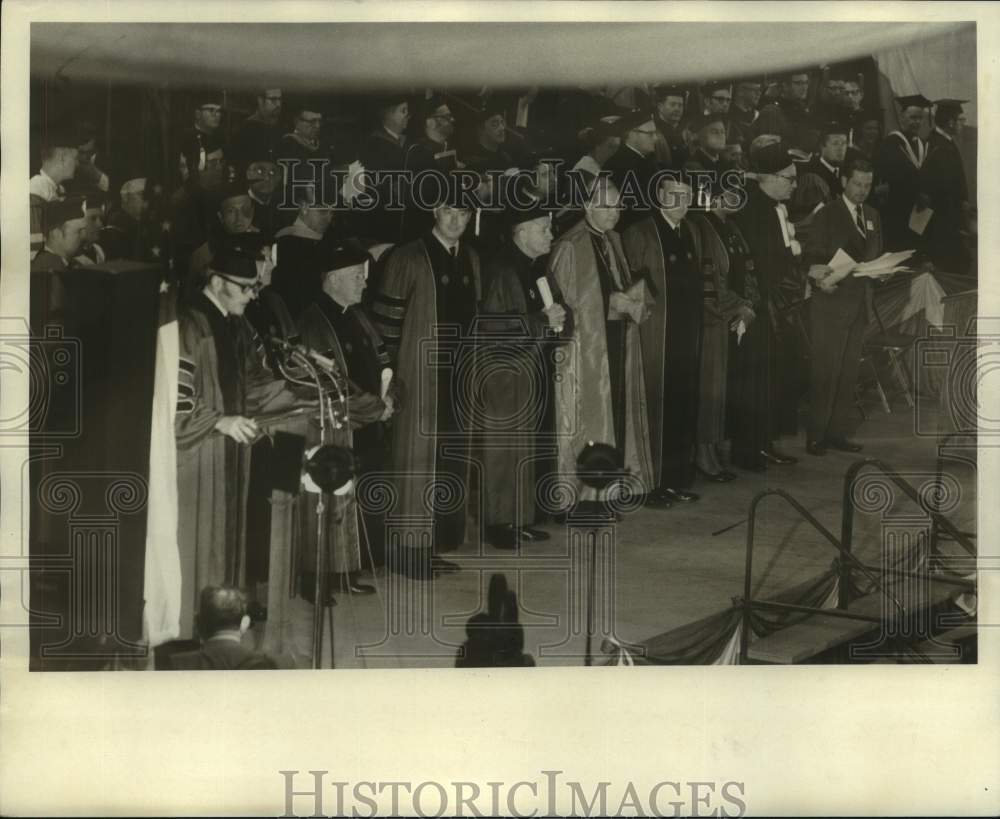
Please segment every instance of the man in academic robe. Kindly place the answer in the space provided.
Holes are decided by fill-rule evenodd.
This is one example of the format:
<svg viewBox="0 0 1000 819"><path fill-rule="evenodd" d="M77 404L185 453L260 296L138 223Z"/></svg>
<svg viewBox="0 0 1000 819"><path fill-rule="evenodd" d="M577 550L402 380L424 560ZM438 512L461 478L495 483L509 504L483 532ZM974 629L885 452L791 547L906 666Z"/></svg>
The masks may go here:
<svg viewBox="0 0 1000 819"><path fill-rule="evenodd" d="M219 150L228 157L228 150L221 127L223 111L223 97L220 91L213 89L202 89L195 93L193 99L192 125L180 134L178 140L179 149L187 159L189 169L196 169L200 172L204 171L208 155Z"/></svg>
<svg viewBox="0 0 1000 819"><path fill-rule="evenodd" d="M809 86L809 73L804 71L793 71L783 77L780 83L780 97L762 108L751 129L752 135L773 134L780 136L785 143L792 148L799 148L811 153L814 150L817 132L814 122L814 117L808 106Z"/></svg>
<svg viewBox="0 0 1000 819"><path fill-rule="evenodd" d="M888 134L881 142L874 163L874 173L878 184L887 186L886 198L880 208L887 251L918 248L922 247L923 237L909 228L911 213L927 208L929 198L921 190L921 169L926 158L927 144L918 137L931 103L921 94L895 98L899 108L899 129Z"/></svg>
<svg viewBox="0 0 1000 819"><path fill-rule="evenodd" d="M379 242L398 243L401 239L403 215L403 186L401 176L392 176L404 170L407 141L406 132L410 120L409 97L406 93L385 94L379 99L375 108L376 126L363 141L360 152L360 160L368 175L372 193L376 198L373 206L363 217L365 235Z"/></svg>
<svg viewBox="0 0 1000 819"><path fill-rule="evenodd" d="M645 110L633 110L616 123L624 137L621 146L605 165L605 170L610 172L612 182L620 193L623 210L621 217L621 231L625 230L632 224L650 213L655 196L654 177L659 169L655 156L657 129L652 116Z"/></svg>
<svg viewBox="0 0 1000 819"><path fill-rule="evenodd" d="M277 249L276 266L272 276L272 287L283 299L294 319L315 299L321 263L320 254L324 244L335 244L331 234L334 217L334 209L316 198L313 190L303 192L294 222L278 231L275 236Z"/></svg>
<svg viewBox="0 0 1000 819"><path fill-rule="evenodd" d="M440 553L458 548L465 541L470 427L462 374L475 359L475 346L469 337L481 295L479 256L463 237L473 212L459 185L448 184L434 211L434 226L424 237L394 249L388 257L372 307L377 327L389 350L394 369L406 378L406 400L392 424L391 475L398 500L394 515L416 519L432 518L432 541L429 546L418 543L387 544L387 557L393 571L420 581L458 570L455 564L440 558Z"/></svg>
<svg viewBox="0 0 1000 819"><path fill-rule="evenodd" d="M870 261L882 255L881 221L877 211L864 203L872 188L873 168L865 159L857 159L845 167L843 177L844 192L841 197L827 204L818 212L804 245L804 259L810 263L809 276L816 283L810 301L812 353L809 427L807 433L807 451L812 455L822 455L830 448L850 453L859 452L863 447L847 438L854 412L855 393L871 295L870 279L853 275L853 267L835 271L828 264L838 251L843 251L857 263Z"/></svg>
<svg viewBox="0 0 1000 819"><path fill-rule="evenodd" d="M511 148L511 131L508 127L502 99L494 95L487 100L483 106L474 113L473 141L464 152L460 153L459 160L469 169L482 176L481 195L485 208L478 213L475 240L477 249L484 252L494 250L502 240L506 229L505 219L501 209L504 203L501 187L507 177L501 176L504 172L519 167Z"/></svg>
<svg viewBox="0 0 1000 819"><path fill-rule="evenodd" d="M724 193L723 174L734 167L722 156L727 145L726 114L720 111L712 111L699 116L689 124L696 137L695 147L683 169L692 173L692 183L697 186L695 193L697 206L707 207L711 199Z"/></svg>
<svg viewBox="0 0 1000 819"><path fill-rule="evenodd" d="M606 491L578 485L576 462L580 452L591 442L607 444L622 451L625 466L646 492L652 488L653 473L639 325L649 315L646 301L636 292L620 238L614 229L619 220L621 203L619 191L606 177L599 177L585 203L583 218L555 243L550 260L550 274L562 295L562 303L573 318L573 337L566 354L557 359L555 397L559 473L563 480L575 483L575 497L562 497L564 512L571 512L574 499L582 502L607 501Z"/></svg>
<svg viewBox="0 0 1000 819"><path fill-rule="evenodd" d="M753 168L757 179L749 181L746 205L733 216L749 248L759 292L761 311L754 323L762 353L767 359L766 375L768 399L765 418L745 427L751 437L732 443L741 453L741 460L751 468L795 464L797 459L779 451L774 444L775 438L796 433L799 390L796 377L795 351L799 346L784 310L786 302L782 295L783 288L790 283L798 289L798 276L795 259L802 252L788 217L785 204L792 196L796 182L796 165L783 142L764 146L754 154Z"/></svg>
<svg viewBox="0 0 1000 819"><path fill-rule="evenodd" d="M406 210L403 216L403 241L411 241L431 229L433 225L432 207L428 204L434 200L434 179L428 174L435 171L445 175L457 167L457 156L452 139L455 128L455 120L448 102L440 96L434 96L422 103L419 116L423 126L419 136L408 143L404 151L404 165L408 178L406 185Z"/></svg>
<svg viewBox="0 0 1000 819"><path fill-rule="evenodd" d="M644 279L655 299L649 319L640 326L653 467L654 487L646 504L666 508L676 502L686 503L698 500L698 495L690 491L693 480L698 414L703 298L699 234L685 220L692 195L691 186L668 177L661 181L658 192L659 209L625 231L624 246L633 277Z"/></svg>
<svg viewBox="0 0 1000 819"><path fill-rule="evenodd" d="M178 540L182 578L181 638L191 637L195 605L202 587L226 583L242 587L245 579L246 502L249 468L250 445L261 432L255 417L288 410L309 402L297 398L265 368L259 341L243 314L247 303L256 297L259 285L257 268L253 257L225 251L213 257L202 290L179 310L179 372L175 428L177 448L178 510Z"/></svg>
<svg viewBox="0 0 1000 819"><path fill-rule="evenodd" d="M685 140L681 123L684 116L687 97L687 91L680 85L656 85L653 90L655 106L654 123L659 133L656 146L656 158L662 167L680 171L689 157L689 150Z"/></svg>
<svg viewBox="0 0 1000 819"><path fill-rule="evenodd" d="M731 129L739 139L745 150L749 150L749 144L753 135L753 126L759 115L758 105L761 97L763 83L758 78L745 78L736 81L733 86L733 97L730 112Z"/></svg>
<svg viewBox="0 0 1000 819"><path fill-rule="evenodd" d="M934 121L935 127L929 138L927 156L922 169L921 188L927 195L933 215L927 227L927 251L934 264L945 271L959 274L968 272L970 255L964 234L968 217L972 209L968 195L965 169L956 141L961 136L965 123L965 116L962 110L963 100L942 99L935 102Z"/></svg>
<svg viewBox="0 0 1000 819"><path fill-rule="evenodd" d="M490 340L481 346L480 357L486 411L483 430L484 511L486 539L498 549L512 549L550 537L543 531L532 527L536 517L539 478L545 476L538 468L548 461L547 450L552 446L553 370L551 353L558 334L564 329L566 314L562 306L555 302L545 307L537 281L546 276L546 265L552 242L551 215L539 207L511 212L510 240L485 260L483 272L486 285L479 328Z"/></svg>
<svg viewBox="0 0 1000 819"><path fill-rule="evenodd" d="M113 212L101 234L100 243L109 259L130 259L151 263L164 263L166 259L166 238L162 229L149 216L149 203L146 197L147 178L135 177L123 183L119 191L120 208Z"/></svg>
<svg viewBox="0 0 1000 819"><path fill-rule="evenodd" d="M333 363L346 397L346 416L340 429L333 429L327 442L351 448L361 462L360 476L378 471L381 466L381 444L382 422L388 421L394 411L394 396L391 391L382 396L381 373L388 359L378 333L359 307L367 281L369 256L353 246L346 245L326 251L319 276L320 293L299 318L298 325L302 343ZM364 515L366 503L352 491L331 498L332 507L327 514L329 559L327 567L332 576L334 593L363 595L374 594L375 587L357 580L362 568L362 544L368 552L373 539L378 545L384 541L384 520L377 514ZM305 594L315 593L315 527L304 528L306 544L302 560L302 587ZM304 513L304 522L316 520L315 499L310 498ZM367 544L361 534L363 523L370 540Z"/></svg>
<svg viewBox="0 0 1000 819"><path fill-rule="evenodd" d="M259 161L274 161L276 153L276 148L281 136L280 119L283 101L282 89L278 88L268 88L259 90L256 96L256 110L242 123L233 140L231 152L238 176L242 176L251 163Z"/></svg>
<svg viewBox="0 0 1000 819"><path fill-rule="evenodd" d="M246 187L253 206L253 226L269 237L274 235L279 228L278 191L282 178L280 169L274 161L255 160L249 164L245 173Z"/></svg>
<svg viewBox="0 0 1000 819"><path fill-rule="evenodd" d="M789 203L789 216L801 234L805 233L800 223L804 221L822 205L839 197L842 193L840 177L841 166L844 161L848 142L847 134L848 128L846 124L831 122L825 124L821 129L819 153L806 162L799 165L797 169L797 184L795 192Z"/></svg>

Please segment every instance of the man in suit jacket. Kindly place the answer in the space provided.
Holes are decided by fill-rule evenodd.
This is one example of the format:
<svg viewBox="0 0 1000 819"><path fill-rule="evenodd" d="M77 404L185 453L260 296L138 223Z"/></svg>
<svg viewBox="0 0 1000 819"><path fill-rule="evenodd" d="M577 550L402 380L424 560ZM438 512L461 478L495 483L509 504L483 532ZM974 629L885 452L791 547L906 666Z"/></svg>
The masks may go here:
<svg viewBox="0 0 1000 819"><path fill-rule="evenodd" d="M927 251L935 265L948 272L961 274L968 271L971 259L964 235L967 221L972 209L969 199L963 160L956 143L964 128L965 116L962 110L963 100L942 99L937 101L934 113L934 131L930 134L926 159L921 170L921 186L928 198L933 215L927 227Z"/></svg>
<svg viewBox="0 0 1000 819"><path fill-rule="evenodd" d="M198 618L198 629L203 641L201 650L173 654L169 659L169 665L174 670L252 670L273 669L277 667L273 659L264 654L253 651L242 645L242 637L250 625L245 595L238 589L230 586L208 586L201 591Z"/></svg>
<svg viewBox="0 0 1000 819"><path fill-rule="evenodd" d="M812 334L811 394L807 450L811 455L824 455L827 448L850 452L860 451L862 447L846 438L852 410L864 335L868 322L869 280L852 275L851 269L834 272L828 264L838 250L842 250L858 263L876 259L882 252L881 222L877 210L864 204L872 187L873 167L866 159L856 159L846 167L842 179L844 194L818 211L804 249L805 259L812 264L808 274L815 284L810 303Z"/></svg>

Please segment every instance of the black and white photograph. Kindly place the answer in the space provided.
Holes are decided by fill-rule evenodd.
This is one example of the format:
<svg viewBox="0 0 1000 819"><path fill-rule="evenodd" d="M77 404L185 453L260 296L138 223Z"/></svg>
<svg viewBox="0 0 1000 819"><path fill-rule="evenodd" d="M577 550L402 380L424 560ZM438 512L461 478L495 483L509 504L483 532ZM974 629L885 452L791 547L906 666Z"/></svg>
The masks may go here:
<svg viewBox="0 0 1000 819"><path fill-rule="evenodd" d="M429 731L491 744L487 728L473 729L477 685L492 704L484 720L515 711L519 726L611 721L589 739L620 756L606 772L579 747L594 777L532 753L519 783L457 759L381 769L337 749L341 771L314 750L267 770L268 787L221 786L214 798L77 798L75 810L342 815L759 815L921 811L860 793L804 802L758 787L740 766L752 735L727 740L717 715L690 749L705 763L651 773L640 760L671 736L660 707L708 714L704 696L763 698L789 725L841 718L863 734L866 712L916 758L900 783L923 778L932 730L952 755L966 719L995 740L998 711L982 692L993 634L986 575L1000 563L980 531L991 502L979 463L990 456L990 230L990 122L995 130L994 8L964 15L903 3L904 15L857 5L769 4L458 4L212 3L191 17L143 3L18 4L3 9L29 36L3 52L21 75L4 86L3 347L4 544L2 657L19 668L18 692L99 684L143 698L165 696L178 723L191 700L248 696L269 711L237 721L241 743L260 725L295 743L292 691L311 692L293 707L311 730L373 707L389 721L330 733L331 744L416 742L410 717L429 708ZM950 708L931 729L888 722L914 674L926 698L948 679ZM998 809L995 746L957 777L970 801L955 813L986 815ZM841 691L795 722L770 685L795 698L796 678ZM144 711L132 729L160 742L169 715ZM15 803L19 814L67 809L40 798ZM563 722L531 699L537 685L560 704ZM187 771L178 737L166 764ZM646 692L628 704L622 681Z"/></svg>

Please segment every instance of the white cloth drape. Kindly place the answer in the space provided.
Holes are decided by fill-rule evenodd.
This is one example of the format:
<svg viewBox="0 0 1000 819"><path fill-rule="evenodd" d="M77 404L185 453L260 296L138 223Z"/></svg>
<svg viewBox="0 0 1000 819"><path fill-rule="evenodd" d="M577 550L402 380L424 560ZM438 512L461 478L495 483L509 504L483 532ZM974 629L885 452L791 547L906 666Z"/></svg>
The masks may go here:
<svg viewBox="0 0 1000 819"><path fill-rule="evenodd" d="M176 409L179 344L177 321L161 326L157 337L150 450L145 569L144 574L144 629L149 645L153 647L178 637L180 632L181 574L177 538L178 505L174 418Z"/></svg>

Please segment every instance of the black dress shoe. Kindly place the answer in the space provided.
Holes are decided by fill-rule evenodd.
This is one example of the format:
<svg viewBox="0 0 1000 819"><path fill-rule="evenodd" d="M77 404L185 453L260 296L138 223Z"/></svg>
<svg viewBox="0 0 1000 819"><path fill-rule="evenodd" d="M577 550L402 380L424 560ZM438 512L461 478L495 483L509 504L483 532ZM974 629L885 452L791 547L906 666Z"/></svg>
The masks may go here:
<svg viewBox="0 0 1000 819"><path fill-rule="evenodd" d="M485 534L487 542L495 548L506 550L512 550L517 548L520 539L519 534L519 530L512 525L508 525L487 526Z"/></svg>
<svg viewBox="0 0 1000 819"><path fill-rule="evenodd" d="M673 504L669 498L662 494L655 491L646 494L643 505L649 508L663 510L672 508Z"/></svg>
<svg viewBox="0 0 1000 819"><path fill-rule="evenodd" d="M697 494L686 490L672 489L674 488L664 487L656 490L655 489L653 494L660 494L668 500L672 502L685 503L695 502L701 497Z"/></svg>
<svg viewBox="0 0 1000 819"><path fill-rule="evenodd" d="M815 456L822 456L828 453L823 441L808 441L806 445L806 450L808 454Z"/></svg>
<svg viewBox="0 0 1000 819"><path fill-rule="evenodd" d="M849 453L856 453L862 451L863 446L853 441L840 437L835 438L828 438L824 443L827 448Z"/></svg>
<svg viewBox="0 0 1000 819"><path fill-rule="evenodd" d="M537 542L542 541L546 541L550 539L550 534L542 530L532 527L524 526L526 527L520 527L519 532L523 541L533 541Z"/></svg>
<svg viewBox="0 0 1000 819"><path fill-rule="evenodd" d="M701 467L696 466L696 472L704 478L712 482L722 483L723 482L727 482L735 478L735 474L721 471L715 472L710 472L701 468Z"/></svg>
<svg viewBox="0 0 1000 819"><path fill-rule="evenodd" d="M772 448L760 450L760 455L768 464L777 465L792 465L797 463L797 459L793 457L780 452Z"/></svg>
<svg viewBox="0 0 1000 819"><path fill-rule="evenodd" d="M316 576L315 572L303 572L300 577L300 596L311 604L315 604L315 590ZM325 595L323 601L323 605L329 607L338 605L332 593L333 583L328 583L325 590Z"/></svg>
<svg viewBox="0 0 1000 819"><path fill-rule="evenodd" d="M724 482L729 482L734 480L738 477L737 473L724 469L719 473L722 477Z"/></svg>

